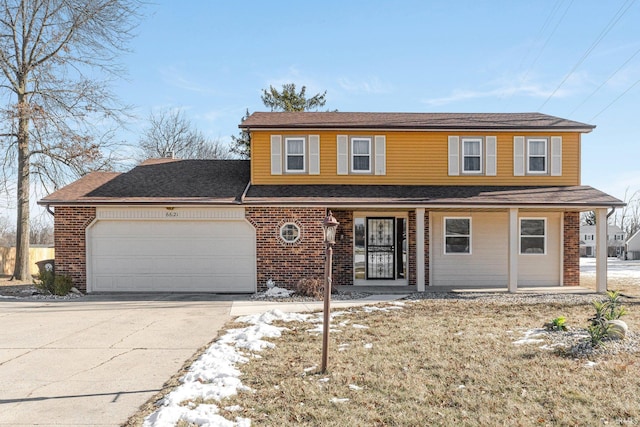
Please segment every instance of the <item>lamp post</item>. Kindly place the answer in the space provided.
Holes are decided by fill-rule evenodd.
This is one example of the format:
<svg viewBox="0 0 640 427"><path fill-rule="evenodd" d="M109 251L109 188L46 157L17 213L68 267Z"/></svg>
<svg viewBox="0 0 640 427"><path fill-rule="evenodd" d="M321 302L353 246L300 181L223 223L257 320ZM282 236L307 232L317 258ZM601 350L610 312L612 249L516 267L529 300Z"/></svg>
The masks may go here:
<svg viewBox="0 0 640 427"><path fill-rule="evenodd" d="M332 214L330 210L323 223L325 250L325 269L324 292L323 340L321 371L322 373L326 372L328 353L328 344L330 324L330 303L332 283L332 259L333 251L332 247L335 242L336 231L339 223Z"/></svg>

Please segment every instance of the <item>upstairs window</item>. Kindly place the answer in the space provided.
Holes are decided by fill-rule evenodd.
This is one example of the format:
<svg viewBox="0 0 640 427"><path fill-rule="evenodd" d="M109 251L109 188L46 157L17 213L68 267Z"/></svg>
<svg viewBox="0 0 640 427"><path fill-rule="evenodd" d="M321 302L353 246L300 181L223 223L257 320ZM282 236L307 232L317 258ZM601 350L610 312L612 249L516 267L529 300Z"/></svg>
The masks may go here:
<svg viewBox="0 0 640 427"><path fill-rule="evenodd" d="M301 137L297 137L293 138L285 138L286 172L305 172L305 139Z"/></svg>
<svg viewBox="0 0 640 427"><path fill-rule="evenodd" d="M462 165L463 169L463 173L482 173L482 138L462 138L462 148L463 160Z"/></svg>
<svg viewBox="0 0 640 427"><path fill-rule="evenodd" d="M522 218L520 221L520 254L545 254L546 244L546 220L543 218Z"/></svg>
<svg viewBox="0 0 640 427"><path fill-rule="evenodd" d="M527 159L527 172L533 174L547 174L547 139L527 139L527 150L528 154Z"/></svg>
<svg viewBox="0 0 640 427"><path fill-rule="evenodd" d="M371 173L371 138L363 138L359 137L351 139L351 168L352 172Z"/></svg>
<svg viewBox="0 0 640 427"><path fill-rule="evenodd" d="M445 254L471 254L471 218L445 218Z"/></svg>

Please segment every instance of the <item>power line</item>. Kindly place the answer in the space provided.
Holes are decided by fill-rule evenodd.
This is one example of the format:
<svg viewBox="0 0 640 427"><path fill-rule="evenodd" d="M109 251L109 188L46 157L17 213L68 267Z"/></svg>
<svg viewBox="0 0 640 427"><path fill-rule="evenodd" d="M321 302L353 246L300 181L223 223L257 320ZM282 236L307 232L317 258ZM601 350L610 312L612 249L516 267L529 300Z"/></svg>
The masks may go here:
<svg viewBox="0 0 640 427"><path fill-rule="evenodd" d="M621 65L604 81L576 107L570 112L568 116L572 116L574 112L575 112L581 107L607 83L621 70L634 58L640 53L640 48L639 48Z"/></svg>
<svg viewBox="0 0 640 427"><path fill-rule="evenodd" d="M586 59L623 16L633 4L636 0L627 0L620 8L601 32L596 39L564 78L538 109L539 112L557 92L577 69Z"/></svg>
<svg viewBox="0 0 640 427"><path fill-rule="evenodd" d="M589 122L591 122L610 107L612 105L616 102L632 89L639 83L640 83L640 79L639 79L634 83L617 97L612 101L604 108L599 112L591 118L590 117Z"/></svg>

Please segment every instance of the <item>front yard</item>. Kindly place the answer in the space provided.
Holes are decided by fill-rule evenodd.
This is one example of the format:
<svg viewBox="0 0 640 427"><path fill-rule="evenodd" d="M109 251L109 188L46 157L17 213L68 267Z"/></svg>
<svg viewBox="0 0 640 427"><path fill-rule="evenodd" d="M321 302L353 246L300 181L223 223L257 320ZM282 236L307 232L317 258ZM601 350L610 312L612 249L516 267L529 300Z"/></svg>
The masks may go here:
<svg viewBox="0 0 640 427"><path fill-rule="evenodd" d="M640 296L638 281L610 279L610 288L624 290L628 296L623 300L630 314L623 318L629 325L630 335L625 348L611 344L593 354L571 353L563 332L542 333L533 330L559 316L566 316L571 337L583 333L594 310L590 303L597 295L530 296L526 295L466 295L404 302L371 309L352 309L335 315L332 324L328 373L319 373L322 340L317 325L309 321L274 323L286 329L280 338L266 339L276 346L262 351L241 350L249 361L239 365L241 385L238 394L221 400L194 399L186 407L213 407L218 421L210 425L259 425L361 426L454 425L635 425L640 423ZM205 424L205 416L178 422L182 426ZM149 405L129 425L136 425L157 406ZM247 323L232 323L227 328L244 328ZM587 271L583 281L591 280ZM220 421L219 415L230 421Z"/></svg>
<svg viewBox="0 0 640 427"><path fill-rule="evenodd" d="M542 336L521 344L514 344L529 331L560 315L566 316L571 327L584 327L593 311L587 304L532 304L520 305L498 302L446 300L426 300L407 304L400 310L368 313L358 310L336 318L338 332L332 333L329 371L326 375L318 374L320 336L309 333L307 324L287 325L290 331L276 341L276 347L241 367L243 384L252 389L224 401L223 406L241 406L241 412L227 413L230 419L239 416L249 418L257 425L498 425L551 425L637 424L640 420L640 353L583 357L563 356L561 351L552 347L554 337ZM626 318L632 330L637 330L640 306L636 302L627 304L632 314Z"/></svg>

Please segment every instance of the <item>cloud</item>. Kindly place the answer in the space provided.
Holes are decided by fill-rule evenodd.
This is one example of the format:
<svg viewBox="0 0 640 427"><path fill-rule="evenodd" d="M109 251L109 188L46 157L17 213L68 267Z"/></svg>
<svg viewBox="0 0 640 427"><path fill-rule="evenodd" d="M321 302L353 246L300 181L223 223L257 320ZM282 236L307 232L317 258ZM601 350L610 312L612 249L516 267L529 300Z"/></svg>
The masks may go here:
<svg viewBox="0 0 640 427"><path fill-rule="evenodd" d="M392 92L393 89L391 85L383 83L378 77L373 77L366 80L354 81L348 78L342 78L338 79L338 83L341 88L348 92L356 93L379 94L386 94Z"/></svg>
<svg viewBox="0 0 640 427"><path fill-rule="evenodd" d="M589 78L586 73L574 73L554 94L554 91L558 83L548 84L543 84L516 77L508 79L506 78L487 84L488 89L455 89L447 96L436 98L432 98L422 99L421 102L431 106L440 106L473 99L490 98L494 98L503 99L518 96L539 99L547 99L551 94L555 98L563 98L583 91L586 86L590 84Z"/></svg>
<svg viewBox="0 0 640 427"><path fill-rule="evenodd" d="M160 73L164 82L180 89L205 95L216 95L217 91L208 84L202 84L193 80L189 77L184 75L183 71L179 70L175 67L171 66L160 69Z"/></svg>

